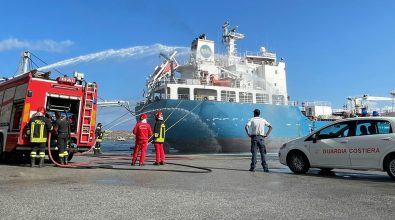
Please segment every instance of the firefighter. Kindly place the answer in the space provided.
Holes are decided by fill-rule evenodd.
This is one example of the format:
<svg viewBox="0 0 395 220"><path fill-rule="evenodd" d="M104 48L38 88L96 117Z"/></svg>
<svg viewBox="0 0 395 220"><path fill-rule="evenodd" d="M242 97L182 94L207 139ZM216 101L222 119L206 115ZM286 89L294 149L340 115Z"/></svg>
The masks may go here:
<svg viewBox="0 0 395 220"><path fill-rule="evenodd" d="M94 149L94 155L102 154L101 149L101 144L103 137L104 130L103 132L102 129L102 124L100 123L98 123L95 131L96 143Z"/></svg>
<svg viewBox="0 0 395 220"><path fill-rule="evenodd" d="M139 151L141 151L140 159L139 164L140 166L144 166L145 155L146 153L149 138L152 136L152 131L151 127L147 122L147 115L143 113L140 117L140 122L137 123L133 129L133 134L136 136L135 141L135 145L133 154L132 159L132 164L130 165L134 166L136 164L137 158Z"/></svg>
<svg viewBox="0 0 395 220"><path fill-rule="evenodd" d="M40 169L44 165L45 153L45 149L48 137L48 133L52 130L52 124L50 120L48 118L44 117L45 113L45 109L42 107L40 107L30 120L27 125L27 134L29 135L31 144L32 144L32 150L30 154L31 160L31 166L32 168L35 164L37 154L37 150L39 150L39 159L40 157L39 165Z"/></svg>
<svg viewBox="0 0 395 220"><path fill-rule="evenodd" d="M68 120L64 117L62 117L60 112L56 112L55 115L56 119L54 129L57 134L57 143L59 155L60 164L64 165L68 163L68 157L67 144L69 140L70 136L70 124Z"/></svg>
<svg viewBox="0 0 395 220"><path fill-rule="evenodd" d="M161 111L155 113L156 122L154 128L154 137L153 135L154 140L153 141L155 149L156 155L156 159L154 163L154 165L164 165L165 163L165 157L163 145L165 138L165 134L166 128L165 124L163 120L163 115Z"/></svg>

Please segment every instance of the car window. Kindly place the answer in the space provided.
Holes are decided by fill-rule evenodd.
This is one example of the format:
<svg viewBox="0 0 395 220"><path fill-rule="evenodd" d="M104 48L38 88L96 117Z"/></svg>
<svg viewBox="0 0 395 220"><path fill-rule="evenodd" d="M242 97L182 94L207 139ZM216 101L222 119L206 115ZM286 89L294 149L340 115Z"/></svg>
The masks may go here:
<svg viewBox="0 0 395 220"><path fill-rule="evenodd" d="M363 121L358 121L356 129L356 136L372 135L377 134L385 134L392 133L392 130L390 122L382 120L361 120Z"/></svg>
<svg viewBox="0 0 395 220"><path fill-rule="evenodd" d="M317 138L320 139L337 138L350 136L351 135L350 130L350 123L348 122L344 122L340 123L337 123L323 129L317 132Z"/></svg>
<svg viewBox="0 0 395 220"><path fill-rule="evenodd" d="M377 128L378 134L387 134L392 133L392 128L390 122L386 121L378 121L377 124Z"/></svg>
<svg viewBox="0 0 395 220"><path fill-rule="evenodd" d="M358 121L356 129L356 136L361 136L375 134L377 133L375 128L375 124L374 121Z"/></svg>

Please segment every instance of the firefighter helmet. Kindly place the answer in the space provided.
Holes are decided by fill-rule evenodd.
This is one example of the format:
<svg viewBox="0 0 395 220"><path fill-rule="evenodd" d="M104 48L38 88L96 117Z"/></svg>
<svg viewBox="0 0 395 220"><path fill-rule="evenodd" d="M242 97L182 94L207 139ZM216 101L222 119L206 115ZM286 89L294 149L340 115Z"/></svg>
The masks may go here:
<svg viewBox="0 0 395 220"><path fill-rule="evenodd" d="M45 112L45 108L43 107L39 107L37 110L37 112L39 112L43 114L44 116Z"/></svg>
<svg viewBox="0 0 395 220"><path fill-rule="evenodd" d="M155 113L155 118L158 119L161 117L163 117L163 113L160 111L159 111Z"/></svg>
<svg viewBox="0 0 395 220"><path fill-rule="evenodd" d="M148 118L147 114L144 113L140 116L140 120L147 119Z"/></svg>

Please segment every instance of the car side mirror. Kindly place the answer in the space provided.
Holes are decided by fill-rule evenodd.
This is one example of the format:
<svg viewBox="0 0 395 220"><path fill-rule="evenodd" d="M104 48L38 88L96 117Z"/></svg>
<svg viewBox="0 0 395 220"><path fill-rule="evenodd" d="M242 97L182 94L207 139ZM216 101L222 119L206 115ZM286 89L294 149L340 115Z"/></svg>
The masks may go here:
<svg viewBox="0 0 395 220"><path fill-rule="evenodd" d="M313 143L316 143L317 141L317 134L316 133L312 135L312 139Z"/></svg>

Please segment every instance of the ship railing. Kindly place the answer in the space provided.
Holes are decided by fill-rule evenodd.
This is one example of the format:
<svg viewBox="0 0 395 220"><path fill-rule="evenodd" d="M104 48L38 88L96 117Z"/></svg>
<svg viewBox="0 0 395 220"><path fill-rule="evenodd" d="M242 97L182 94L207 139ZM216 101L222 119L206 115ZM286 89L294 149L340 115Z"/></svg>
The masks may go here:
<svg viewBox="0 0 395 220"><path fill-rule="evenodd" d="M273 59L276 59L276 55L275 53L265 52L258 52L246 51L244 55L247 56L261 57Z"/></svg>
<svg viewBox="0 0 395 220"><path fill-rule="evenodd" d="M330 108L331 104L331 103L327 101L314 101L312 102L305 102L301 104L304 106L329 106Z"/></svg>
<svg viewBox="0 0 395 220"><path fill-rule="evenodd" d="M201 101L215 101L217 100L217 96L200 95L195 95L194 98L194 100Z"/></svg>
<svg viewBox="0 0 395 220"><path fill-rule="evenodd" d="M291 106L298 106L299 105L298 101L288 101L288 105Z"/></svg>
<svg viewBox="0 0 395 220"><path fill-rule="evenodd" d="M189 96L190 98L189 94L178 94L178 100L189 100L190 99Z"/></svg>
<svg viewBox="0 0 395 220"><path fill-rule="evenodd" d="M172 80L162 80L158 86L158 87L163 86L167 84L173 84L190 85L203 85L214 86L212 82L208 81L208 82L203 80L197 79L176 79L176 81ZM240 88L240 85L235 83L236 84L232 84L229 86L221 86L223 87L236 88Z"/></svg>

